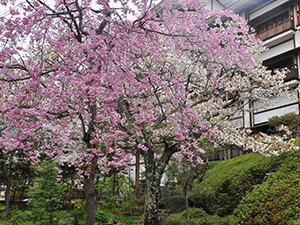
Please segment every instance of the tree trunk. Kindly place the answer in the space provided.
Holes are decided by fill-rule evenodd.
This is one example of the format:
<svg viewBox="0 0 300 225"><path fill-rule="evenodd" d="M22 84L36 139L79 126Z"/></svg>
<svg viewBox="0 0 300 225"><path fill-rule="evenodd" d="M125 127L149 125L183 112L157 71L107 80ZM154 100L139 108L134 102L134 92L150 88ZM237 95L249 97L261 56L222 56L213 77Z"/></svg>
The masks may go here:
<svg viewBox="0 0 300 225"><path fill-rule="evenodd" d="M112 193L114 197L116 194L116 190L115 192L116 186L116 171L114 168L113 172L113 176L112 187Z"/></svg>
<svg viewBox="0 0 300 225"><path fill-rule="evenodd" d="M145 198L144 225L155 225L159 224L158 215L158 204L159 192L160 178L156 172L156 166L154 158L154 153L150 150L148 150L144 155L146 171L146 194Z"/></svg>
<svg viewBox="0 0 300 225"><path fill-rule="evenodd" d="M19 197L19 202L21 202L23 198L26 187L24 187L26 186L22 187L22 189L21 193Z"/></svg>
<svg viewBox="0 0 300 225"><path fill-rule="evenodd" d="M84 185L86 201L86 214L85 225L94 225L95 223L95 217L96 205L95 201L94 180L95 176L97 167L97 159L98 159L95 155L92 160L90 165L88 166L87 170L89 173L89 177L85 176L84 179ZM97 112L97 108L96 104L90 101L89 100L88 107L91 116L90 121L88 124L88 129L86 132L84 121L81 114L80 113L79 117L82 123L83 135L83 139L86 144L87 144L87 148L89 148L96 149L98 146L94 144L91 144L93 138L92 135L95 131L95 129L96 123L95 123Z"/></svg>
<svg viewBox="0 0 300 225"><path fill-rule="evenodd" d="M86 214L85 225L94 225L95 223L95 215L96 207L95 200L94 183L94 179L96 171L97 165L97 159L95 156L92 161L91 166L89 172L89 177L85 177L84 180L84 185L86 201Z"/></svg>
<svg viewBox="0 0 300 225"><path fill-rule="evenodd" d="M10 198L10 194L11 182L10 177L9 170L7 166L7 163L6 158L4 153L2 153L3 159L3 168L5 176L6 183L5 198L5 205L6 209L5 210L7 219L8 217L9 219L9 215L10 201L9 203Z"/></svg>
<svg viewBox="0 0 300 225"><path fill-rule="evenodd" d="M6 213L6 217L9 218L9 214L10 202L9 203L10 197L10 193L11 183L9 175L7 178L6 176L7 181L6 184L5 199L5 204L6 210L5 208Z"/></svg>
<svg viewBox="0 0 300 225"><path fill-rule="evenodd" d="M187 215L187 220L189 223L190 219L189 204L188 200L189 182L191 178L194 174L195 170L196 169L192 167L189 175L184 185L183 190L185 198L185 203Z"/></svg>
<svg viewBox="0 0 300 225"><path fill-rule="evenodd" d="M138 149L136 153L136 158L135 173L135 188L134 197L135 205L137 205L137 202L139 190L139 178L140 162L140 154Z"/></svg>
<svg viewBox="0 0 300 225"><path fill-rule="evenodd" d="M158 202L159 190L159 186L154 185L152 182L147 182L146 193L145 206L145 210L144 214L145 216L144 221L144 225L156 225L159 223L158 216Z"/></svg>
<svg viewBox="0 0 300 225"><path fill-rule="evenodd" d="M185 204L187 216L187 221L190 222L190 213L189 208L188 195L187 196L188 192L187 189L184 194L185 196Z"/></svg>
<svg viewBox="0 0 300 225"><path fill-rule="evenodd" d="M146 178L146 191L145 202L144 221L144 225L155 225L159 224L158 208L159 192L160 184L162 176L164 172L165 168L169 161L171 156L176 152L180 150L177 144L170 146L166 143L165 149L160 157L155 159L154 151L150 144L147 145L149 151L142 151L143 157L145 162Z"/></svg>
<svg viewBox="0 0 300 225"><path fill-rule="evenodd" d="M16 191L17 188L13 188L12 201L13 203L15 201L15 197Z"/></svg>

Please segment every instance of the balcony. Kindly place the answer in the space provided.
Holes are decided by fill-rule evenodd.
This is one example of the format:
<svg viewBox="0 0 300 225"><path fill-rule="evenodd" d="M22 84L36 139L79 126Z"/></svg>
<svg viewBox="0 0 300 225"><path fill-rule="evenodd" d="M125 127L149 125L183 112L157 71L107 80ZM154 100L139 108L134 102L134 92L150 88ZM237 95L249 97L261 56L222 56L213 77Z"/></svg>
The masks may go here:
<svg viewBox="0 0 300 225"><path fill-rule="evenodd" d="M299 80L298 71L296 66L291 68L290 68L288 73L287 73L285 78L284 81L287 82L293 80Z"/></svg>
<svg viewBox="0 0 300 225"><path fill-rule="evenodd" d="M275 36L291 29L294 28L294 17L292 12L291 7L286 7L285 5L285 7L278 9L274 11L270 11L265 17L260 20L257 19L251 22L255 24L251 24L256 30L256 37L259 38L264 41Z"/></svg>
<svg viewBox="0 0 300 225"><path fill-rule="evenodd" d="M297 26L300 26L300 1L298 1L294 4L297 4L295 6L296 12L296 16Z"/></svg>
<svg viewBox="0 0 300 225"><path fill-rule="evenodd" d="M272 60L270 64L266 63L268 62L263 63L267 66L267 68L273 71L278 70L287 69L288 71L284 80L286 82L293 80L299 80L298 69L297 69L298 67L296 61L297 56L295 55L293 55L286 58L278 60Z"/></svg>
<svg viewBox="0 0 300 225"><path fill-rule="evenodd" d="M284 20L286 21L282 21L275 23L275 22L267 27L266 27L263 29L261 29L257 32L256 37L259 38L264 41L265 40L270 38L274 36L290 29L294 26L292 26L292 21L290 20Z"/></svg>

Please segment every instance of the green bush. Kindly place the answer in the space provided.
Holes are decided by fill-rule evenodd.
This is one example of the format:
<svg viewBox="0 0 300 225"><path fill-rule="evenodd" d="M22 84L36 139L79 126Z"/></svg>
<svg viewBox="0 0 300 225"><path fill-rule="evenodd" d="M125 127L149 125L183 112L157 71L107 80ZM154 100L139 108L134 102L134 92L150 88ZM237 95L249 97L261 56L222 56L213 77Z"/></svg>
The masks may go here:
<svg viewBox="0 0 300 225"><path fill-rule="evenodd" d="M283 124L284 125L289 126L289 127L292 132L294 136L299 136L299 135L300 115L296 115L295 113L290 113L280 116L276 116L271 118L270 117L268 123L269 127L268 131L271 133L277 134L280 133L278 134L282 133L276 130L276 127L278 127Z"/></svg>
<svg viewBox="0 0 300 225"><path fill-rule="evenodd" d="M115 214L112 213L107 210L103 210L99 208L96 210L95 219L95 225L106 224L111 224L116 222L117 221L121 221L123 225L124 224L135 224L134 220L129 216L124 215L119 213Z"/></svg>
<svg viewBox="0 0 300 225"><path fill-rule="evenodd" d="M11 212L10 218L7 220L7 224L22 225L43 225L47 224L52 225L69 224L69 215L67 212L63 211L56 211L55 216L54 215L50 224L48 218L49 217L44 217L43 214L39 215L38 216L34 210L24 210L24 211L17 209L13 209Z"/></svg>
<svg viewBox="0 0 300 225"><path fill-rule="evenodd" d="M11 223L19 225L23 224L27 224L25 223L29 224L29 220L30 221L32 216L32 212L29 210L22 211L20 210L12 210L10 217L10 222L13 222Z"/></svg>
<svg viewBox="0 0 300 225"><path fill-rule="evenodd" d="M204 209L200 208L196 208L192 207L190 209L189 207L190 217L191 219L195 219L200 218L207 216L207 214ZM185 209L182 213L181 211L181 218L185 219L186 217L187 219L187 213Z"/></svg>
<svg viewBox="0 0 300 225"><path fill-rule="evenodd" d="M166 220L167 223L171 225L228 225L229 223L228 217L220 217L216 215L207 215L206 213L206 216L201 218L194 218L189 221L186 220L186 218L182 218L182 214L172 214L174 215L170 215Z"/></svg>
<svg viewBox="0 0 300 225"><path fill-rule="evenodd" d="M123 225L124 224L136 224L135 222L130 216L121 214L111 214L110 217L110 221L121 221Z"/></svg>
<svg viewBox="0 0 300 225"><path fill-rule="evenodd" d="M167 224L174 225L201 225L203 224L199 221L198 220L194 221L187 222L186 219L179 218L175 217L170 217L165 220L169 223Z"/></svg>
<svg viewBox="0 0 300 225"><path fill-rule="evenodd" d="M262 183L264 177L266 173L272 171L272 166L273 158L267 158L259 154L254 153L250 153L223 162L207 171L202 183L194 182L194 187L189 196L195 207L202 208L209 214L217 214L221 216L227 215L231 213L246 193L250 190L251 186Z"/></svg>
<svg viewBox="0 0 300 225"><path fill-rule="evenodd" d="M243 224L252 225L265 224L290 225L299 224L300 218L300 192L299 194L300 186L300 151L293 151L279 156L277 161L282 163L276 172L276 173L270 176L261 186L256 188L245 196L237 208L234 213L236 224Z"/></svg>
<svg viewBox="0 0 300 225"><path fill-rule="evenodd" d="M0 205L0 211L5 211L6 208L5 205Z"/></svg>
<svg viewBox="0 0 300 225"><path fill-rule="evenodd" d="M96 224L107 224L109 222L110 214L108 211L102 210L97 210L95 214L95 218Z"/></svg>

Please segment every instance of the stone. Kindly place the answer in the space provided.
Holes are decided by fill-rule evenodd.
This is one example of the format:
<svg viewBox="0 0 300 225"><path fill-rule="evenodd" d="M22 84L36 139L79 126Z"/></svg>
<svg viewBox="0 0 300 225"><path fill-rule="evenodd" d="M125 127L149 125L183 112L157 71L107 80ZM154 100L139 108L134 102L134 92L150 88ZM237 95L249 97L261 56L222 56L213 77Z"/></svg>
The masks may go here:
<svg viewBox="0 0 300 225"><path fill-rule="evenodd" d="M171 213L176 213L181 212L185 210L185 198L183 197L172 197L168 199L166 203L166 207L168 212Z"/></svg>

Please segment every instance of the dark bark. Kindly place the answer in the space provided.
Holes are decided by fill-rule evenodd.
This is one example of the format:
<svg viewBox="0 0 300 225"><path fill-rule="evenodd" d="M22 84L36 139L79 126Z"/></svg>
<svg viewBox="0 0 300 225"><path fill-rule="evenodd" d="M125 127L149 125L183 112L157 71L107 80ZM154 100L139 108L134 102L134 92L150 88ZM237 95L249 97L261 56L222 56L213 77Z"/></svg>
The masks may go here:
<svg viewBox="0 0 300 225"><path fill-rule="evenodd" d="M5 204L6 210L5 208L6 213L6 217L9 218L9 214L10 202L9 203L10 195L10 191L11 185L10 176L6 177L7 181L6 184L5 199Z"/></svg>
<svg viewBox="0 0 300 225"><path fill-rule="evenodd" d="M3 168L5 176L6 183L5 200L5 205L6 209L5 210L7 219L8 217L9 219L9 215L10 201L9 203L10 197L11 180L9 172L9 170L7 166L7 163L6 158L4 153L2 154L3 158Z"/></svg>
<svg viewBox="0 0 300 225"><path fill-rule="evenodd" d="M178 146L177 144L170 146L165 142L165 149L162 155L156 160L155 157L154 150L149 146L146 152L142 151L145 163L146 177L146 197L145 195L144 225L155 225L159 224L158 208L159 194L160 182L166 166L168 163L172 155L179 150Z"/></svg>
<svg viewBox="0 0 300 225"><path fill-rule="evenodd" d="M95 155L87 169L88 173L89 171L89 177L85 176L84 181L84 185L86 201L86 214L85 225L94 225L95 223L95 217L96 205L95 201L94 180L95 176L97 167L97 158ZM83 139L86 144L87 144L87 148L95 148L99 147L95 145L91 145L92 135L95 130L96 123L95 123L97 111L97 106L90 101L88 105L89 113L90 111L91 119L89 123L88 122L87 132L86 129L85 124L81 115L79 115L79 117L82 122Z"/></svg>
<svg viewBox="0 0 300 225"><path fill-rule="evenodd" d="M188 196L189 186L189 182L191 178L194 174L195 168L191 168L190 174L189 175L184 185L183 190L185 198L185 203L187 215L187 221L190 221L190 216L189 207Z"/></svg>
<svg viewBox="0 0 300 225"><path fill-rule="evenodd" d="M98 158L94 157L91 164L89 171L89 177L85 177L84 180L84 185L86 201L86 214L85 225L94 225L95 223L95 212L96 208L95 199L94 185L94 181L97 165L97 159Z"/></svg>
<svg viewBox="0 0 300 225"><path fill-rule="evenodd" d="M23 185L21 193L19 197L19 202L21 202L23 198L26 187L24 186Z"/></svg>
<svg viewBox="0 0 300 225"><path fill-rule="evenodd" d="M187 216L187 221L190 222L190 213L189 208L188 195L187 196L188 191L186 191L185 194L185 204Z"/></svg>
<svg viewBox="0 0 300 225"><path fill-rule="evenodd" d="M158 203L159 191L160 177L157 177L155 160L153 151L149 149L144 155L146 171L146 186L145 207L144 215L145 215L144 221L144 225L154 225L158 224Z"/></svg>
<svg viewBox="0 0 300 225"><path fill-rule="evenodd" d="M155 225L159 224L158 215L158 208L159 190L159 186L152 184L155 182L151 181L146 181L147 185L146 190L145 209L144 214L145 216L144 221L144 225Z"/></svg>
<svg viewBox="0 0 300 225"><path fill-rule="evenodd" d="M135 173L135 189L134 196L135 204L137 204L138 195L139 189L139 178L140 162L140 153L138 149L136 153L136 158Z"/></svg>
<svg viewBox="0 0 300 225"><path fill-rule="evenodd" d="M17 188L13 188L12 201L13 203L15 201L15 197L16 191Z"/></svg>
<svg viewBox="0 0 300 225"><path fill-rule="evenodd" d="M116 186L116 170L113 170L113 175L112 188L112 192L115 197L116 194L116 190L115 192Z"/></svg>

